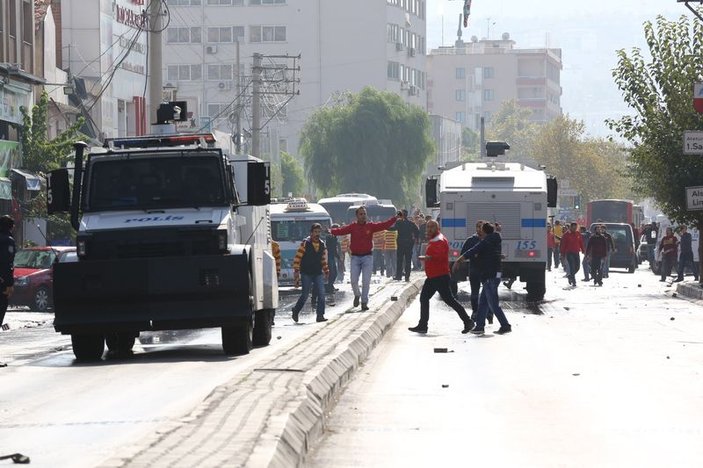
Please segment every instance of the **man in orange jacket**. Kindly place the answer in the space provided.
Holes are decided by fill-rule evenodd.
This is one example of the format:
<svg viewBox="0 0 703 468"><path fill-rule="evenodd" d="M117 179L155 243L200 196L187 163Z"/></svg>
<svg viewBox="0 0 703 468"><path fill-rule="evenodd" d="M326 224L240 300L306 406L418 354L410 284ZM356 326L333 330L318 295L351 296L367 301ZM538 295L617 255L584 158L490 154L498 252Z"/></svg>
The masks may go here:
<svg viewBox="0 0 703 468"><path fill-rule="evenodd" d="M429 300L438 291L443 301L457 312L464 325L462 333L469 333L475 324L451 292L449 265L449 244L447 240L440 232L438 223L432 219L426 223L426 234L428 243L425 255L419 257L425 264L426 279L420 294L420 320L417 326L408 329L417 333L427 333L429 317Z"/></svg>

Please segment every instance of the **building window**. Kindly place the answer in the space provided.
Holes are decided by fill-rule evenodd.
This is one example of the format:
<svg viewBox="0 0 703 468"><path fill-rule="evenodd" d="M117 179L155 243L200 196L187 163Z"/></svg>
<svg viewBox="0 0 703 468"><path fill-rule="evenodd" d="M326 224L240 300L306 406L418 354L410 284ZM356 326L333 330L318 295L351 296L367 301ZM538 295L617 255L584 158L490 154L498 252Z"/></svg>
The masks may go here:
<svg viewBox="0 0 703 468"><path fill-rule="evenodd" d="M190 28L186 27L172 27L167 29L167 43L201 43L201 27L194 27Z"/></svg>
<svg viewBox="0 0 703 468"><path fill-rule="evenodd" d="M286 0L250 0L249 3L251 5L269 5L280 4L284 5L286 4Z"/></svg>
<svg viewBox="0 0 703 468"><path fill-rule="evenodd" d="M167 81L183 81L202 80L202 70L201 65L167 65Z"/></svg>
<svg viewBox="0 0 703 468"><path fill-rule="evenodd" d="M208 104L207 109L208 117L213 120L220 118L225 118L230 106L229 104L219 103L215 103L213 104Z"/></svg>
<svg viewBox="0 0 703 468"><path fill-rule="evenodd" d="M209 43L232 43L232 27L210 27L207 31L207 39Z"/></svg>
<svg viewBox="0 0 703 468"><path fill-rule="evenodd" d="M483 92L483 101L493 101L494 99L494 90L492 89L484 89Z"/></svg>
<svg viewBox="0 0 703 468"><path fill-rule="evenodd" d="M465 68L461 67L455 69L455 75L456 79L465 79L466 75L466 73Z"/></svg>
<svg viewBox="0 0 703 468"><path fill-rule="evenodd" d="M256 43L265 42L282 42L286 41L286 26L261 26L257 25L255 26L250 26L250 42Z"/></svg>
<svg viewBox="0 0 703 468"><path fill-rule="evenodd" d="M466 94L464 89L456 89L455 92L455 100L463 102L466 98Z"/></svg>
<svg viewBox="0 0 703 468"><path fill-rule="evenodd" d="M243 39L245 35L245 27L243 26L233 26L233 36L235 39L235 41L243 42Z"/></svg>
<svg viewBox="0 0 703 468"><path fill-rule="evenodd" d="M166 2L170 5L175 6L192 6L201 5L201 0L169 0Z"/></svg>
<svg viewBox="0 0 703 468"><path fill-rule="evenodd" d="M207 0L207 4L210 5L231 5L240 6L244 5L243 0Z"/></svg>
<svg viewBox="0 0 703 468"><path fill-rule="evenodd" d="M484 67L483 70L483 78L486 79L490 79L495 77L495 69L492 67Z"/></svg>
<svg viewBox="0 0 703 468"><path fill-rule="evenodd" d="M216 64L207 64L207 79L210 80L220 81L223 80L232 80L232 65Z"/></svg>
<svg viewBox="0 0 703 468"><path fill-rule="evenodd" d="M400 64L397 62L389 61L387 65L387 78L393 80L399 80L400 76Z"/></svg>
<svg viewBox="0 0 703 468"><path fill-rule="evenodd" d="M465 123L465 113L463 112L456 112L455 115L455 120L458 122L463 123L461 124Z"/></svg>

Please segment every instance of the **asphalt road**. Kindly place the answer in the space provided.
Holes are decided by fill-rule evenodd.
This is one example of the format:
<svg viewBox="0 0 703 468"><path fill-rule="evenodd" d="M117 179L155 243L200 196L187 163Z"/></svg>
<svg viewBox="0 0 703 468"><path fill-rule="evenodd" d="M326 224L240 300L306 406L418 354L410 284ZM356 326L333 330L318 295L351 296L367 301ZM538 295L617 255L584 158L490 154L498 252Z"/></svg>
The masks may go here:
<svg viewBox="0 0 703 468"><path fill-rule="evenodd" d="M299 324L292 323L289 313L298 291L283 295L276 317L272 345L254 350L248 355L234 358L223 355L219 329L150 333L143 333L132 358L121 360L104 360L97 363L85 364L75 362L68 337L53 332L51 315L14 310L7 314L8 331L0 331L0 361L8 365L0 368L0 454L19 452L30 457L32 466L49 467L92 467L115 455L115 451L159 429L163 424L187 414L210 394L214 388L255 367L259 363L280 353L291 343L325 325L315 323L315 314L309 305L302 310ZM326 317L331 318L350 308L352 296L348 285L343 285L337 295L337 306L327 308ZM377 278L372 291L384 280Z"/></svg>
<svg viewBox="0 0 703 468"><path fill-rule="evenodd" d="M406 330L417 323L420 305L415 300L346 389L328 420L325 438L307 459L309 467L467 467L699 467L703 458L703 401L701 397L703 365L703 305L673 296L670 284L662 283L646 269L630 274L614 271L600 288L579 281L577 288L568 288L562 271L549 273L546 303L534 308L525 304L521 283L514 284L515 293L500 287L504 308L513 327L513 333L501 336L489 332L483 337L460 335L461 324L455 313L434 298L429 332L425 337ZM434 348L446 348L447 353L437 353Z"/></svg>

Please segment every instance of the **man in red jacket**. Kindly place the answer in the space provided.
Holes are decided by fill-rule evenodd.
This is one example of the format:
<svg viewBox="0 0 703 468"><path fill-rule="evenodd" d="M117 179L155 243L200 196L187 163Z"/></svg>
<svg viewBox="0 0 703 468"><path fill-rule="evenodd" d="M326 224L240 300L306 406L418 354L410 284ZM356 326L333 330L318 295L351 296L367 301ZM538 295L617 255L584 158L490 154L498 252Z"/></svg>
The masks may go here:
<svg viewBox="0 0 703 468"><path fill-rule="evenodd" d="M569 284L575 287L576 285L575 275L580 270L580 253L585 252L584 248L582 235L578 231L578 226L576 222L571 222L569 231L563 234L560 244L560 251L562 259L562 262L568 262L569 269L568 274Z"/></svg>
<svg viewBox="0 0 703 468"><path fill-rule="evenodd" d="M381 231L385 231L395 224L398 218L394 216L386 221L377 223L367 222L367 212L365 207L361 206L356 211L356 222L337 228L330 229L332 235L339 236L350 234L351 272L351 283L354 295L354 307L358 306L361 299L361 311L368 310L368 296L373 265L373 233ZM358 283L360 273L362 277L362 288L360 293Z"/></svg>
<svg viewBox="0 0 703 468"><path fill-rule="evenodd" d="M426 223L426 234L428 243L425 255L419 257L425 264L426 279L420 294L420 320L417 326L408 329L417 333L427 333L429 317L429 300L438 291L443 301L457 312L464 325L462 333L469 333L475 324L451 292L449 264L449 244L447 240L440 232L438 223L432 219Z"/></svg>

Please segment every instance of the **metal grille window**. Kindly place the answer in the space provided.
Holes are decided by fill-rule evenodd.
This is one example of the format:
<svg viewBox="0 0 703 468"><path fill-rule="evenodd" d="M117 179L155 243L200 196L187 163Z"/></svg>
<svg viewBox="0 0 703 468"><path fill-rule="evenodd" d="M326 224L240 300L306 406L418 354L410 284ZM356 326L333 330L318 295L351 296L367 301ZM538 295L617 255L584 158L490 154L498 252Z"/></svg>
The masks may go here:
<svg viewBox="0 0 703 468"><path fill-rule="evenodd" d="M202 79L202 70L201 65L167 65L167 81L183 81L198 80Z"/></svg>
<svg viewBox="0 0 703 468"><path fill-rule="evenodd" d="M186 27L169 27L167 31L167 43L201 43L201 27L194 27L190 28Z"/></svg>
<svg viewBox="0 0 703 468"><path fill-rule="evenodd" d="M207 37L209 43L232 43L232 27L210 27L207 31Z"/></svg>
<svg viewBox="0 0 703 468"><path fill-rule="evenodd" d="M505 239L521 239L521 205L518 203L469 203L467 209L467 215L468 224L472 225L478 220L482 220L501 223L502 229L501 236Z"/></svg>
<svg viewBox="0 0 703 468"><path fill-rule="evenodd" d="M207 80L232 80L232 65L214 64L215 65L209 64L207 67Z"/></svg>
<svg viewBox="0 0 703 468"><path fill-rule="evenodd" d="M258 43L259 42L282 42L286 41L286 26L261 26L257 25L255 26L250 26L250 42Z"/></svg>

